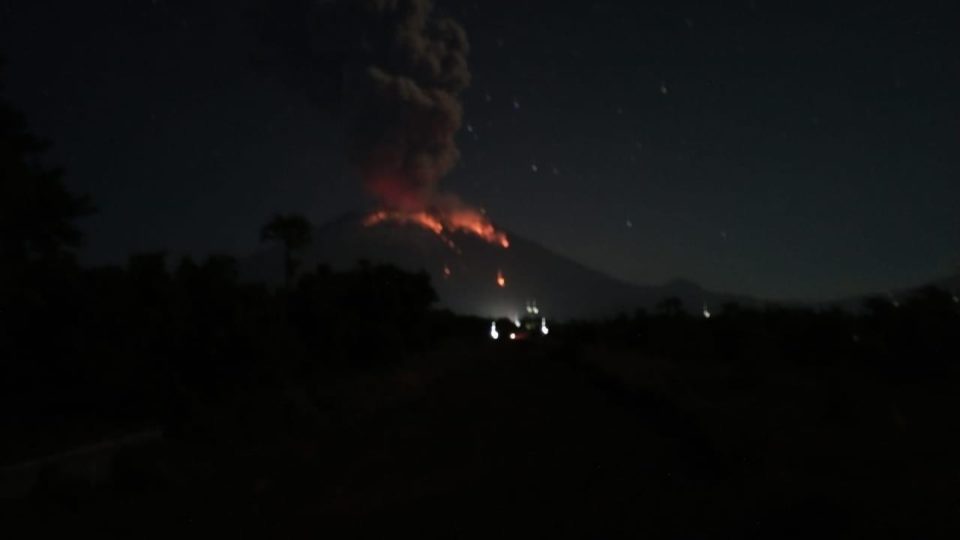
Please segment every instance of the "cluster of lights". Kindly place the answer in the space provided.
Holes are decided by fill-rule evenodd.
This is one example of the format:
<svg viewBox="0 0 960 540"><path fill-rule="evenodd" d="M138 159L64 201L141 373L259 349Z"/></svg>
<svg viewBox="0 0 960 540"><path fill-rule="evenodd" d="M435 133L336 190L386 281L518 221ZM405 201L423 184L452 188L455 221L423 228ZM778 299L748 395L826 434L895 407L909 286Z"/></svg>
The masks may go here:
<svg viewBox="0 0 960 540"><path fill-rule="evenodd" d="M494 341L499 340L501 335L497 328L496 321L492 321L490 327L489 335ZM542 317L540 322L540 326L539 330L541 335L545 336L549 335L550 331L546 318ZM515 317L511 321L517 331L523 327L523 324L519 318ZM510 332L507 336L510 340L517 340L521 336L516 332Z"/></svg>
<svg viewBox="0 0 960 540"><path fill-rule="evenodd" d="M528 302L526 308L527 313L533 315L537 315L541 312L540 311L535 300L532 303Z"/></svg>

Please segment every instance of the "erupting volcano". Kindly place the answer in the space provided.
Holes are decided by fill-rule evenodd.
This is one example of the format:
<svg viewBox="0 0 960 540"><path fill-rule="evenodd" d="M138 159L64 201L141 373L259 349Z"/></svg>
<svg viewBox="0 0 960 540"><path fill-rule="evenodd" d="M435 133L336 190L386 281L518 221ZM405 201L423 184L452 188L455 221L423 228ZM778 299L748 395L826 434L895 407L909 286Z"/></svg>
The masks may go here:
<svg viewBox="0 0 960 540"><path fill-rule="evenodd" d="M361 218L362 228L373 236L399 229L426 231L440 242L444 263L435 267L450 284L468 284L468 261L477 258L495 258L493 265L482 264L484 274L505 265L510 255L502 251L512 246L507 234L493 224L483 211L442 188L442 180L455 169L461 157L456 138L463 123L462 92L472 83L468 60L469 46L465 30L455 20L435 14L432 0L323 0L310 3L307 25L310 33L293 48L308 44L301 61L306 60L294 81L307 84L311 96L325 97L334 92L344 131L345 155L348 174L357 179L372 200L374 210ZM450 258L448 249L456 253L456 260ZM487 246L472 242L476 238Z"/></svg>
<svg viewBox="0 0 960 540"><path fill-rule="evenodd" d="M454 172L460 160L457 136L465 121L461 95L471 84L468 37L461 25L434 10L432 0L306 0L271 3L287 6L294 19L273 29L269 60L289 83L301 86L319 107L334 106L343 130L344 172L370 197L370 206L358 214L349 214L316 229L313 243L300 254L300 268L306 271L325 265L346 271L360 262L390 264L411 272L427 271L444 307L458 312L500 317L520 313L525 303L534 298L553 317L588 317L645 307L651 309L664 297L675 296L694 309L726 303L727 298L708 295L696 287L639 288L584 267L494 224L486 212L445 189L442 181ZM275 252L251 259L242 273L247 278L281 284L287 276L284 253ZM496 193L477 185L477 193ZM455 13L464 7L445 10Z"/></svg>
<svg viewBox="0 0 960 540"><path fill-rule="evenodd" d="M337 27L321 28L317 35L328 41L325 48L331 55L343 59L343 91L348 161L354 174L362 181L365 191L375 199L379 209L364 220L367 226L389 223L416 225L434 233L452 248L457 249L449 234L464 233L507 248L510 244L507 235L496 229L482 212L464 203L455 195L439 190L440 181L457 165L460 155L455 136L462 124L463 109L459 94L470 85L471 76L467 61L469 47L465 31L458 23L448 18L435 18L431 0L356 0L334 2L327 5L335 14L321 19L339 22Z"/></svg>
<svg viewBox="0 0 960 540"><path fill-rule="evenodd" d="M464 203L455 195L442 192L438 187L441 180L456 166L460 156L455 137L461 126L463 113L459 94L469 85L471 77L467 62L468 45L465 31L454 20L433 17L431 0L357 0L331 4L342 16L329 20L352 21L354 30L330 29L330 36L346 36L337 46L344 59L344 89L349 163L367 192L376 200L379 210L366 217L363 225L370 227L388 223L418 226L435 234L454 251L460 252L451 235L466 234L507 249L510 245L507 235L496 228L482 212Z"/></svg>

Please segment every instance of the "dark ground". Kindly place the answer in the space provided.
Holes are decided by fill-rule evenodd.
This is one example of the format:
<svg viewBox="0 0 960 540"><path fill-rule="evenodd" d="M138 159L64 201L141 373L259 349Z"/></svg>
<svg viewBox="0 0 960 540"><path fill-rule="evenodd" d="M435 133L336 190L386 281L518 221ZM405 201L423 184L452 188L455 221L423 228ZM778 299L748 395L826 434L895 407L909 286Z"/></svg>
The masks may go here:
<svg viewBox="0 0 960 540"><path fill-rule="evenodd" d="M96 531L100 537L381 537L407 531L446 537L531 536L697 538L733 536L763 538L856 537L944 537L957 530L958 430L949 410L956 404L955 385L948 381L892 382L883 376L863 377L835 366L785 364L755 371L730 363L640 355L624 341L568 335L538 342L508 343L462 340L441 342L399 364L330 378L313 389L315 406L296 407L297 397L276 410L209 410L163 442L119 454L113 479L99 490L56 480L25 500L4 504L4 524L42 536Z"/></svg>

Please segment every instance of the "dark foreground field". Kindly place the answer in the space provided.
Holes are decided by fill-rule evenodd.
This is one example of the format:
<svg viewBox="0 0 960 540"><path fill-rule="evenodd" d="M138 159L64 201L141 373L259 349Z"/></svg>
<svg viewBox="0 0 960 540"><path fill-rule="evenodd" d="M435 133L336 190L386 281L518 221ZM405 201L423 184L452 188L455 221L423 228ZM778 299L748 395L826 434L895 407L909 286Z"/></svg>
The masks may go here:
<svg viewBox="0 0 960 540"><path fill-rule="evenodd" d="M210 537L329 538L395 536L406 532L448 538L530 537L673 538L949 537L958 530L959 437L955 370L928 361L926 369L899 369L862 341L883 337L856 336L824 357L823 331L792 321L799 333L790 339L765 342L760 332L748 339L742 317L709 321L663 316L566 327L545 340L513 343L450 335L392 362L357 370L341 370L299 383L268 383L225 400L195 407L163 425L160 437L116 451L98 485L47 466L28 496L3 502L2 522L8 538L89 535L129 538ZM753 329L776 327L776 317L770 314Z"/></svg>

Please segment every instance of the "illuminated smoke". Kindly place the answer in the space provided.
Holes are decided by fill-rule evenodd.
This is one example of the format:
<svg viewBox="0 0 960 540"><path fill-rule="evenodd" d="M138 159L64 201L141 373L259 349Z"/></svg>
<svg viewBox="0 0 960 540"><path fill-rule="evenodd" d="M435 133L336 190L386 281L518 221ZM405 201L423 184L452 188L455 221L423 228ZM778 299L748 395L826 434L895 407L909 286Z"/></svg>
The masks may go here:
<svg viewBox="0 0 960 540"><path fill-rule="evenodd" d="M436 233L451 232L471 234L506 248L510 244L505 234L497 230L481 212L463 203L454 195L441 193L438 188L440 180L456 166L460 156L454 135L461 129L463 112L460 95L472 80L467 61L469 49L466 33L460 25L451 19L434 17L432 0L354 0L331 3L339 18L355 27L350 33L331 29L334 35L345 36L343 88L349 164L367 190L387 213L387 220L422 225ZM411 219L397 217L405 214L418 216Z"/></svg>
<svg viewBox="0 0 960 540"><path fill-rule="evenodd" d="M347 114L348 155L352 166L362 179L367 190L387 208L408 212L424 210L437 203L437 184L460 160L455 135L462 125L462 106L459 95L469 85L471 76L467 63L468 44L465 31L451 19L432 16L432 2L428 0L352 0L340 8L352 13L345 20L356 20L359 28L352 46L347 48L344 78L344 92Z"/></svg>
<svg viewBox="0 0 960 540"><path fill-rule="evenodd" d="M275 66L293 83L305 87L319 102L335 88L342 106L348 166L385 213L368 225L391 222L419 225L437 234L460 233L474 235L505 248L510 247L508 237L492 225L485 215L452 194L442 193L438 183L457 165L460 156L455 137L462 124L463 111L460 95L470 85L471 75L467 61L469 46L465 30L454 20L434 15L432 0L299 0L289 3L271 1L266 9L265 38L271 50L266 62Z"/></svg>

